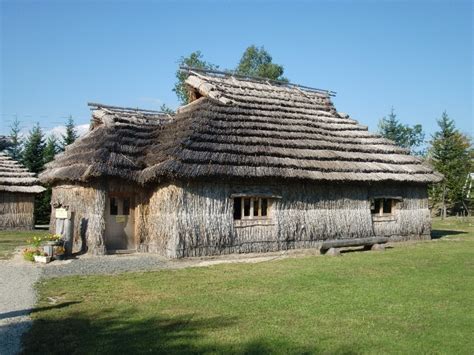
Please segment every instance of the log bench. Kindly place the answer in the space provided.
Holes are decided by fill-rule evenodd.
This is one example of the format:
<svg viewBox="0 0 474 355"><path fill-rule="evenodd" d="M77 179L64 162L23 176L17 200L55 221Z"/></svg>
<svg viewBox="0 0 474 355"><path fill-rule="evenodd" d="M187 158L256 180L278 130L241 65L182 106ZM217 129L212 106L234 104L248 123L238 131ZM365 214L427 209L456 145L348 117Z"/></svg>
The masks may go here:
<svg viewBox="0 0 474 355"><path fill-rule="evenodd" d="M354 247L363 246L367 250L383 250L384 248L383 244L387 243L389 239L388 237L370 237L366 238L359 238L347 239L333 240L323 241L319 249L321 254L339 255L339 248L346 247Z"/></svg>

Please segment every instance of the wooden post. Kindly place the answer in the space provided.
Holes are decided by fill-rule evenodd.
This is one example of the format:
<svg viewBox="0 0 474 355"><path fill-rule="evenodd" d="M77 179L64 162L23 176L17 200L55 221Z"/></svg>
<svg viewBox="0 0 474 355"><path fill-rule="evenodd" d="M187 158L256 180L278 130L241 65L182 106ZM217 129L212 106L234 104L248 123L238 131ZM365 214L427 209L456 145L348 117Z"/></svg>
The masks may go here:
<svg viewBox="0 0 474 355"><path fill-rule="evenodd" d="M442 212L441 219L445 219L446 217L446 200L445 202L446 196L446 184L443 184L443 190L442 207Z"/></svg>
<svg viewBox="0 0 474 355"><path fill-rule="evenodd" d="M69 256L72 252L73 241L74 221L74 213L66 210L63 208L56 208L55 211L56 224L55 233L60 235L64 241L65 254Z"/></svg>
<svg viewBox="0 0 474 355"><path fill-rule="evenodd" d="M73 240L74 222L74 212L70 212L67 219L65 219L64 226L64 242L65 240L64 246L66 254L67 255L73 254L72 253Z"/></svg>

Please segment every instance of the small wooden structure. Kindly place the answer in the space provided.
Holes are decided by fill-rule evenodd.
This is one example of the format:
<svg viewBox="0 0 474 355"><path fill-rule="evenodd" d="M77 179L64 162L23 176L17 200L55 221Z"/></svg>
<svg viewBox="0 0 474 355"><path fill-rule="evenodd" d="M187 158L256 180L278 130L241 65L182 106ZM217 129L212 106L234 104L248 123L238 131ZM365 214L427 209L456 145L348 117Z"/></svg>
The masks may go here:
<svg viewBox="0 0 474 355"><path fill-rule="evenodd" d="M104 253L114 249L129 249L159 253L171 257L179 257L281 250L296 248L328 248L363 241L366 246L382 241L429 238L431 228L427 196L427 184L441 180L440 175L391 141L372 133L346 114L338 112L331 101L331 92L253 78L244 78L221 73L191 71L186 82L192 102L180 108L173 118L154 112L119 108L94 104L90 131L59 155L40 177L45 182L53 185L53 204L69 208L75 215L75 241L96 253Z"/></svg>
<svg viewBox="0 0 474 355"><path fill-rule="evenodd" d="M34 204L35 194L43 192L45 189L39 185L39 181L35 176L19 163L13 160L5 154L0 152L0 230L11 230L24 229L28 230L34 228Z"/></svg>

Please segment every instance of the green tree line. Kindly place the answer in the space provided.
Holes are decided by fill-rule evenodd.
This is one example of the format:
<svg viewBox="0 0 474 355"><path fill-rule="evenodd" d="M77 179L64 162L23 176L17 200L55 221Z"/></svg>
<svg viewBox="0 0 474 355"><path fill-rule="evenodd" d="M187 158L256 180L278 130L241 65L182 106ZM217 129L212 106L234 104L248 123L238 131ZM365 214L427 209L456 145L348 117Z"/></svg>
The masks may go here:
<svg viewBox="0 0 474 355"><path fill-rule="evenodd" d="M31 172L38 174L44 170L46 164L54 159L55 155L65 150L66 146L74 142L78 137L73 118L70 116L67 121L65 133L59 137L53 135L45 136L44 132L38 123L33 126L26 136L22 136L20 126L21 122L16 118L12 123L8 142L3 147L8 155L15 160L20 162ZM49 224L51 209L50 203L51 199L51 188L47 187L46 191L35 196L35 224Z"/></svg>
<svg viewBox="0 0 474 355"><path fill-rule="evenodd" d="M431 206L433 210L444 217L448 214L469 213L474 201L468 200L468 177L473 168L473 160L474 154L471 138L458 130L453 119L451 119L445 111L437 121L438 129L429 140L425 140L425 134L421 124L410 125L400 122L393 107L389 114L379 120L378 132L381 136L391 140L399 146L433 166L436 170L444 175L444 180L440 183L432 185L429 190ZM43 131L38 124L33 127L27 137L23 138L20 134L20 123L16 118L11 127L10 138L8 142L0 140L1 146L14 159L20 161L32 172L39 173L44 169L44 165L55 158L53 157L78 137L71 116L66 123L66 134L59 138L52 136L45 138ZM224 71L240 75L263 78L285 82L289 81L284 75L284 66L272 62L273 58L265 48L251 45L243 53L235 69L225 69ZM219 66L206 60L200 51L195 51L190 54L179 59L176 74L176 82L173 89L181 104L187 104L189 100L185 81L188 74L179 69L180 66L211 70L218 70ZM44 193L37 197L36 213L37 223L49 223L51 188ZM160 109L169 114L173 114L173 110L164 104Z"/></svg>
<svg viewBox="0 0 474 355"><path fill-rule="evenodd" d="M431 206L435 213L445 217L449 214L469 214L473 204L472 197L469 190L470 174L473 168L473 150L471 138L457 129L454 120L449 117L446 111L437 119L438 129L431 137L429 141L425 143L425 134L420 124L411 125L400 123L393 108L388 116L379 120L378 131L380 135L395 142L399 146L405 148L412 154L418 156L445 176L442 182L431 186L429 190Z"/></svg>

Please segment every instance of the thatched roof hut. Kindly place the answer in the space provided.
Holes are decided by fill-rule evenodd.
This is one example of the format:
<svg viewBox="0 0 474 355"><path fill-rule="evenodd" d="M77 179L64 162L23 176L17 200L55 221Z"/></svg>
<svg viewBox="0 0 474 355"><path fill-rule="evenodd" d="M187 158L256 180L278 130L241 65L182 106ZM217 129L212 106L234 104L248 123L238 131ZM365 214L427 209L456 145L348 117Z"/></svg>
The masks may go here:
<svg viewBox="0 0 474 355"><path fill-rule="evenodd" d="M13 160L5 154L0 152L0 230L15 229L34 229L34 195L42 192L46 189L39 185L39 181L35 176L19 163Z"/></svg>
<svg viewBox="0 0 474 355"><path fill-rule="evenodd" d="M162 141L154 144L148 151L147 167L141 175L141 183L168 178L224 177L289 178L345 182L349 181L370 182L388 181L422 183L437 181L439 176L432 168L424 165L420 159L409 155L408 151L397 146L391 141L369 132L367 128L345 114L337 112L327 91L310 90L296 86L239 80L232 76L217 77L195 74L186 79L192 95L200 98L179 110L175 120L165 128L160 136Z"/></svg>
<svg viewBox="0 0 474 355"><path fill-rule="evenodd" d="M355 120L336 110L331 100L331 92L289 84L216 73L192 71L186 81L192 103L180 108L173 119L160 113L95 105L90 133L75 143L56 159L40 177L43 181L54 185L53 202L57 205L65 205L84 216L76 226L83 235L77 238L87 242L88 247L99 252L116 248L154 251L173 257L234 252L259 251L318 246L322 241L386 236L396 239L420 238L429 235L429 213L427 204L426 185L440 180L441 176L430 167L390 141L370 132ZM86 219L88 228L93 220L94 237L89 235L83 225ZM94 198L94 213L83 207L91 204ZM73 190L75 201L70 197Z"/></svg>

